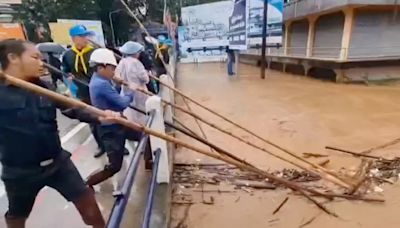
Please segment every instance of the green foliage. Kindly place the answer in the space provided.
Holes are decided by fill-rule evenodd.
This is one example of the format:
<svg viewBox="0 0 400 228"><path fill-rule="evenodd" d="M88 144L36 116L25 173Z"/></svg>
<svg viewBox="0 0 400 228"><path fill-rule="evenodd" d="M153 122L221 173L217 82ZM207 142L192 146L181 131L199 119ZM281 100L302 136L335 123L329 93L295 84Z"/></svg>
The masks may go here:
<svg viewBox="0 0 400 228"><path fill-rule="evenodd" d="M47 31L44 39L49 40L50 36L48 22L56 22L57 19L66 19L101 20L107 37L111 37L109 14L112 11L118 9L124 9L119 0L22 0L22 5L19 11L19 17L26 26L30 40L36 41L40 41L36 36L35 30L39 26L43 26ZM129 6L142 21L148 21L163 22L164 0L125 0ZM115 30L116 36L122 40L127 40L132 29L138 26L124 11L113 14L113 24L117 25ZM181 7L218 1L219 0L165 0L173 19L176 15L180 15L180 9Z"/></svg>

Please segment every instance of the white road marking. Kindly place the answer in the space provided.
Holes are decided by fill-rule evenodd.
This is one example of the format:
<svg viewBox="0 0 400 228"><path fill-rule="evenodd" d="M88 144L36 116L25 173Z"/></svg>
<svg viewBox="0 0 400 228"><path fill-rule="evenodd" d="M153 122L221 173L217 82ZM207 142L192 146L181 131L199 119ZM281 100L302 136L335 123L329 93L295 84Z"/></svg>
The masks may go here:
<svg viewBox="0 0 400 228"><path fill-rule="evenodd" d="M73 137L81 130L88 125L85 123L79 123L78 125L74 127L74 128L61 138L61 144L65 144L67 142Z"/></svg>

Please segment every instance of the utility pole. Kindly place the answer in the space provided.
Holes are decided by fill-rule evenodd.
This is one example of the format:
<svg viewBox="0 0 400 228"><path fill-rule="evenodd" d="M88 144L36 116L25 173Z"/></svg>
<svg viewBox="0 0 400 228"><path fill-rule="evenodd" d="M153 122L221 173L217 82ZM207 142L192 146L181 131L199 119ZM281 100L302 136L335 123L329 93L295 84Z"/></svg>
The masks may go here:
<svg viewBox="0 0 400 228"><path fill-rule="evenodd" d="M268 0L264 0L263 15L263 19L262 38L262 45L261 62L260 61L261 69L261 79L265 79L266 63L266 59L267 33L267 22L268 4Z"/></svg>
<svg viewBox="0 0 400 228"><path fill-rule="evenodd" d="M114 27L112 18L112 14L117 13L123 10L121 9L117 9L119 10L116 10L109 12L110 28L111 26L112 40L113 46L116 47L116 41Z"/></svg>

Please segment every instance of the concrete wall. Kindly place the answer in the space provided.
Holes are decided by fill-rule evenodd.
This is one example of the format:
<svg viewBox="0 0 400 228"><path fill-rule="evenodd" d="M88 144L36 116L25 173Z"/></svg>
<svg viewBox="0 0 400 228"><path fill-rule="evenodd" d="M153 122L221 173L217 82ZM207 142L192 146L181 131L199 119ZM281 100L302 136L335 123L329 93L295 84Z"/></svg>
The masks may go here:
<svg viewBox="0 0 400 228"><path fill-rule="evenodd" d="M366 10L360 9L355 11L355 16L349 50L348 58L353 59L371 57L377 58L381 57L400 56L400 15L393 10Z"/></svg>
<svg viewBox="0 0 400 228"><path fill-rule="evenodd" d="M306 54L307 41L309 24L307 20L300 20L302 21L297 21L292 23L290 29L290 39L288 43L288 53L286 54L297 56L305 56Z"/></svg>
<svg viewBox="0 0 400 228"><path fill-rule="evenodd" d="M312 57L330 58L338 58L340 54L343 34L344 22L345 18L343 12L338 12L336 13L324 15L318 18L316 22L315 29L315 35L314 39Z"/></svg>
<svg viewBox="0 0 400 228"><path fill-rule="evenodd" d="M307 16L311 14L314 14L335 9L337 9L351 5L400 5L400 1L392 0L298 0L296 1L292 1L286 4L284 11L284 20L286 21Z"/></svg>
<svg viewBox="0 0 400 228"><path fill-rule="evenodd" d="M398 66L384 66L380 67L376 66L377 67L372 67L364 68L358 67L347 69L344 72L346 79L349 81L357 82L358 81L377 81L388 80L397 79L397 81L400 77L399 73L400 71L400 67Z"/></svg>

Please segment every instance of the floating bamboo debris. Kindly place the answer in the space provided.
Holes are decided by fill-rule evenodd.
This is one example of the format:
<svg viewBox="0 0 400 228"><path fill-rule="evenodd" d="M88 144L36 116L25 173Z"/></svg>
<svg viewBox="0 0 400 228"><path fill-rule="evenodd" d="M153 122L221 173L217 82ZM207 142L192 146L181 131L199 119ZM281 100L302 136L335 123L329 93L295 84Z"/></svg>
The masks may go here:
<svg viewBox="0 0 400 228"><path fill-rule="evenodd" d="M278 211L279 213L279 211L286 203L289 199L289 197L286 197L275 210L274 210L272 214L275 215Z"/></svg>
<svg viewBox="0 0 400 228"><path fill-rule="evenodd" d="M350 154L357 157L363 157L372 159L383 160L390 161L390 159L388 159L381 157L358 153L347 150L337 148L328 146L324 148L327 148L325 149L332 150L344 153Z"/></svg>
<svg viewBox="0 0 400 228"><path fill-rule="evenodd" d="M361 154L367 154L372 152L376 150L383 149L390 146L394 145L400 142L400 138L396 138L398 139L395 139L389 142L382 145L376 146L369 149L361 152Z"/></svg>
<svg viewBox="0 0 400 228"><path fill-rule="evenodd" d="M349 193L351 195L355 194L357 191L361 186L369 177L369 172L372 165L372 161L368 160L369 161L363 160L360 168L357 175L358 175L359 179L357 183L354 187Z"/></svg>

